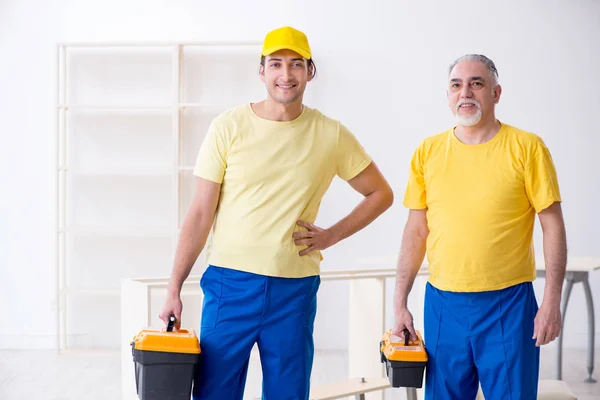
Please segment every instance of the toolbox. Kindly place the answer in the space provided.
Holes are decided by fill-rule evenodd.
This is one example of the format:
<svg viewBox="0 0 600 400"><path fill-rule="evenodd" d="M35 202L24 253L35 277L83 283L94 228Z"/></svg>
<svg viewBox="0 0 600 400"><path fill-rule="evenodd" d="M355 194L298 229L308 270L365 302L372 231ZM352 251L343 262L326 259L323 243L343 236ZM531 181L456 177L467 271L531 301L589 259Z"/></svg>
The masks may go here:
<svg viewBox="0 0 600 400"><path fill-rule="evenodd" d="M200 344L194 330L181 330L173 331L175 317L171 316L167 328L160 330L147 329L142 331L135 336L131 343L135 372L135 382L139 400L190 400L195 375L201 356Z"/></svg>
<svg viewBox="0 0 600 400"><path fill-rule="evenodd" d="M408 387L421 388L423 384L423 377L428 358L420 332L416 330L417 339L413 341L409 339L410 337L409 331L405 328L404 333L404 339L392 334L390 330L385 332L380 343L380 350L381 362L386 364L387 375L392 387Z"/></svg>

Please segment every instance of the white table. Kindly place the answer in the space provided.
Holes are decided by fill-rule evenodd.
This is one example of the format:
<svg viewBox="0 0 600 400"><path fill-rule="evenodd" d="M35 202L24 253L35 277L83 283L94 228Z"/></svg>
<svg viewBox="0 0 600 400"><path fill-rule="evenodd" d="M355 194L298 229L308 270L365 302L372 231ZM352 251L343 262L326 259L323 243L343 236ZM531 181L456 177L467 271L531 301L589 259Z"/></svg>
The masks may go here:
<svg viewBox="0 0 600 400"><path fill-rule="evenodd" d="M573 258L568 260L565 278L566 284L563 290L562 303L561 308L563 327L558 338L558 346L555 379L562 380L562 356L563 340L567 307L573 285L576 283L582 283L586 300L588 319L588 349L587 366L588 376L584 381L588 383L594 383L597 381L591 377L594 367L595 315L594 311L593 298L589 282L589 273L600 268L600 258L588 257L582 257L578 258ZM536 261L537 277L545 277L545 267L543 257L537 257Z"/></svg>
<svg viewBox="0 0 600 400"><path fill-rule="evenodd" d="M600 269L600 257L576 257L568 259L565 278L566 284L563 289L561 310L563 323L563 328L558 338L558 345L555 375L556 379L562 380L562 363L563 339L567 307L573 285L576 283L582 283L586 299L588 319L588 351L587 364L588 376L584 381L588 383L593 383L597 382L592 377L594 362L595 317L594 313L593 298L589 282L589 273L596 270ZM391 255L387 256L383 256L364 258L357 260L360 264L366 264L380 267L385 266L389 268L396 266L398 257L397 255ZM544 278L546 273L543 255L536 257L536 268L538 277ZM424 270L427 264L425 262L420 270Z"/></svg>

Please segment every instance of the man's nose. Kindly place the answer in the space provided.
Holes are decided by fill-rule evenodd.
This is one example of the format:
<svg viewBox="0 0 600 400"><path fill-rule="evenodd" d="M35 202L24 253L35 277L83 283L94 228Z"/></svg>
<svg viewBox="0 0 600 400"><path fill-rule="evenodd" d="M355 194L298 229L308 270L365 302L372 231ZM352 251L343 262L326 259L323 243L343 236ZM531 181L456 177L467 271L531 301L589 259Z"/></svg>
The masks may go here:
<svg viewBox="0 0 600 400"><path fill-rule="evenodd" d="M291 73L290 66L286 65L286 67L285 65L282 72L282 76L286 81L290 79Z"/></svg>
<svg viewBox="0 0 600 400"><path fill-rule="evenodd" d="M472 91L470 86L468 85L464 85L460 92L461 98L471 98L472 96Z"/></svg>

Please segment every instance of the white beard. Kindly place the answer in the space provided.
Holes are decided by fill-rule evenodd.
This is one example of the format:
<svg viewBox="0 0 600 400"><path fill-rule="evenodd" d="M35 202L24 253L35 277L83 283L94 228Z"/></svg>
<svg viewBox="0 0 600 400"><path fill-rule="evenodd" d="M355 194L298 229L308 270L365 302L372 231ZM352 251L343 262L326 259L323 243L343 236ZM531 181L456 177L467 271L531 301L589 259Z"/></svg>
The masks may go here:
<svg viewBox="0 0 600 400"><path fill-rule="evenodd" d="M455 115L457 123L462 126L466 126L470 127L475 125L479 123L481 119L482 115L481 109L478 107L477 111L475 114L468 116L464 116L457 113Z"/></svg>
<svg viewBox="0 0 600 400"><path fill-rule="evenodd" d="M474 99L469 100L461 100L457 103L455 112L454 114L458 124L464 126L470 127L475 125L480 122L482 116L481 107L478 101ZM469 116L463 116L459 114L460 106L466 103L472 103L477 108L477 112Z"/></svg>

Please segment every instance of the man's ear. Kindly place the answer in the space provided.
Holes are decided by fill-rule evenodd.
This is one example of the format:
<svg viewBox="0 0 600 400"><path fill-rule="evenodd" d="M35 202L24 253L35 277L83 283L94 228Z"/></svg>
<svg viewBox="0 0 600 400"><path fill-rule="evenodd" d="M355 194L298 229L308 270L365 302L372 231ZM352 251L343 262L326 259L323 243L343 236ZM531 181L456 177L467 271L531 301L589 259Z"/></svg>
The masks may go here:
<svg viewBox="0 0 600 400"><path fill-rule="evenodd" d="M314 72L315 68L313 63L311 62L310 62L307 70L308 72L308 77L307 81L310 82L314 77ZM307 62L308 64L308 61Z"/></svg>
<svg viewBox="0 0 600 400"><path fill-rule="evenodd" d="M496 85L496 86L494 89L494 101L497 105L498 104L501 96L502 91L502 87L500 85Z"/></svg>
<svg viewBox="0 0 600 400"><path fill-rule="evenodd" d="M264 75L265 69L264 65L261 64L259 67L259 75L261 79L262 82L265 82L265 77Z"/></svg>

